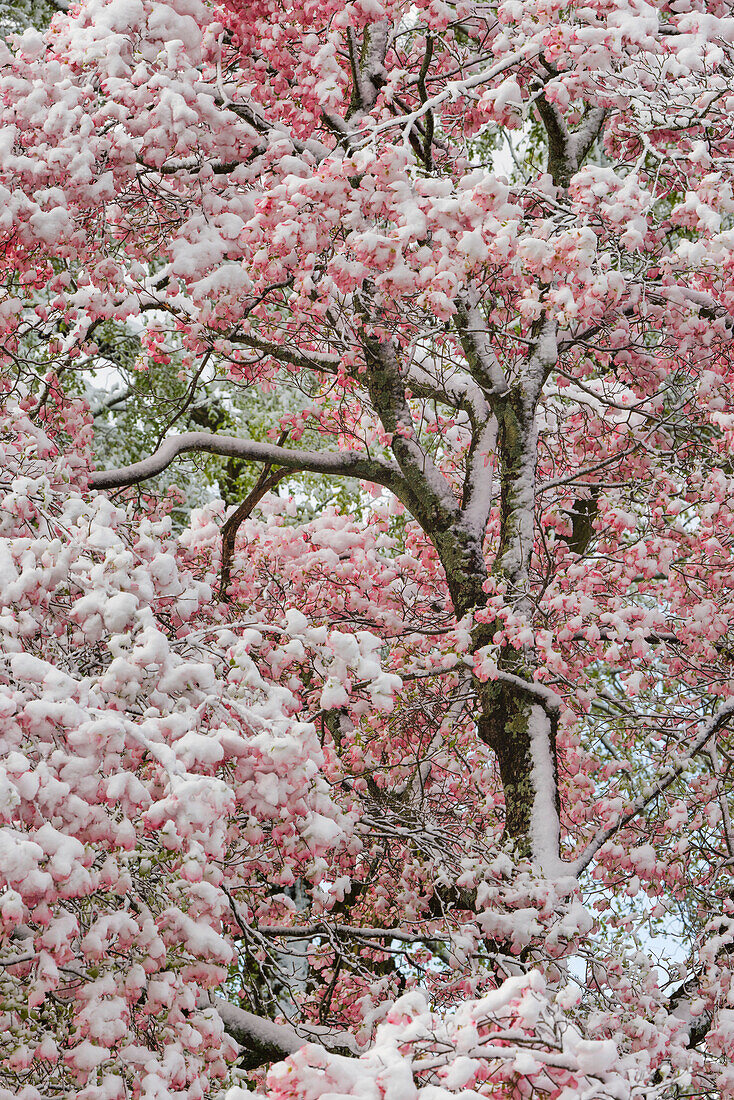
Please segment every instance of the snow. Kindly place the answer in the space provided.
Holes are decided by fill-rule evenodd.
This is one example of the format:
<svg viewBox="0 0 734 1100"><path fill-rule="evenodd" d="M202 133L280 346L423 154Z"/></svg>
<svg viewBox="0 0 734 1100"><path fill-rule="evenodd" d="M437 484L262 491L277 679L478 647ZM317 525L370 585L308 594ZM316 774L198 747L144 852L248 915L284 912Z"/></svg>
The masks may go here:
<svg viewBox="0 0 734 1100"><path fill-rule="evenodd" d="M335 710L347 705L349 701L349 695L343 684L337 679L331 677L327 679L321 692L319 703L322 710Z"/></svg>
<svg viewBox="0 0 734 1100"><path fill-rule="evenodd" d="M611 1039L602 1041L594 1040L573 1039L569 1036L568 1046L573 1051L579 1070L586 1074L601 1075L610 1072L618 1058L617 1044Z"/></svg>
<svg viewBox="0 0 734 1100"><path fill-rule="evenodd" d="M555 770L550 741L550 719L542 707L534 703L530 708L528 723L532 764L532 781L534 789L533 807L531 813L531 837L534 857L544 875L549 879L568 874L568 870L559 857L560 827L556 803L557 793Z"/></svg>
<svg viewBox="0 0 734 1100"><path fill-rule="evenodd" d="M306 839L315 851L329 851L344 841L345 835L342 826L332 819L316 813L312 813L303 834Z"/></svg>
<svg viewBox="0 0 734 1100"><path fill-rule="evenodd" d="M17 681L24 681L41 684L51 669L47 663L28 653L19 653L10 655L9 661L13 678Z"/></svg>
<svg viewBox="0 0 734 1100"><path fill-rule="evenodd" d="M111 632L121 632L127 630L138 606L138 598L134 594L120 592L106 600L102 607L102 612L105 628Z"/></svg>
<svg viewBox="0 0 734 1100"><path fill-rule="evenodd" d="M73 232L73 223L68 211L63 207L56 207L46 211L38 211L30 216L28 220L38 240L49 246L58 245L63 242L65 238Z"/></svg>
<svg viewBox="0 0 734 1100"><path fill-rule="evenodd" d="M101 38L103 32L126 33L133 33L144 19L145 11L142 0L89 0L86 6L85 11L89 24L93 26Z"/></svg>

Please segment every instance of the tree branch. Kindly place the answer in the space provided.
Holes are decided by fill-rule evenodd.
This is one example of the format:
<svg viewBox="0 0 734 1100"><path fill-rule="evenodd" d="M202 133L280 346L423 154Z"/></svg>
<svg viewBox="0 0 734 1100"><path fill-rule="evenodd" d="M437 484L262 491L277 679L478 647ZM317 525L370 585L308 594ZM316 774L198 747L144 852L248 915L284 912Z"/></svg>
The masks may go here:
<svg viewBox="0 0 734 1100"><path fill-rule="evenodd" d="M200 432L188 432L167 439L151 456L129 466L92 473L89 484L91 489L104 489L119 488L144 481L158 474L168 467L178 455L188 452L202 452L282 466L292 470L301 470L335 476L350 476L364 479L389 488L403 500L405 487L398 467L389 461L373 458L364 453L355 451L327 452L287 450L279 446L236 437Z"/></svg>
<svg viewBox="0 0 734 1100"><path fill-rule="evenodd" d="M346 118L351 121L352 125L371 110L375 103L380 89L385 82L384 62L388 46L389 24L386 19L365 26L361 49L358 56L356 37L351 27L347 33L352 74L352 95Z"/></svg>
<svg viewBox="0 0 734 1100"><path fill-rule="evenodd" d="M223 602L227 600L227 591L231 577L231 568L237 531L245 519L249 516L260 501L276 484L293 471L283 468L272 473L272 465L266 464L253 488L244 500L228 518L222 529L222 550L218 599Z"/></svg>
<svg viewBox="0 0 734 1100"><path fill-rule="evenodd" d="M661 769L658 780L647 788L632 804L627 811L618 814L614 823L604 829L600 829L584 851L569 867L576 876L587 867L595 855L606 842L650 804L678 778L688 764L703 748L710 739L728 720L734 713L734 696L720 707L717 713L705 722L701 731L691 744L688 750L679 757L677 761Z"/></svg>
<svg viewBox="0 0 734 1100"><path fill-rule="evenodd" d="M282 1060L312 1041L345 1056L355 1056L357 1049L353 1036L346 1032L336 1032L329 1028L316 1025L304 1025L304 1034L300 1034L292 1025L276 1023L258 1016L229 1002L221 996L213 996L209 1002L221 1018L225 1030L242 1048L241 1060L243 1067L250 1070L269 1063Z"/></svg>
<svg viewBox="0 0 734 1100"><path fill-rule="evenodd" d="M331 374L335 374L341 361L340 356L335 354L312 352L295 352L273 341L263 339L250 333L239 333L235 331L225 335L231 343L239 343L282 362L304 369Z"/></svg>
<svg viewBox="0 0 734 1100"><path fill-rule="evenodd" d="M365 377L370 398L384 428L392 437L392 449L411 496L411 509L426 532L445 528L459 518L459 506L450 485L418 438L406 394L405 376L392 341L381 341L375 337L363 335L363 348L368 370Z"/></svg>
<svg viewBox="0 0 734 1100"><path fill-rule="evenodd" d="M498 75L533 58L537 53L537 47L533 44L528 44L484 69L465 78L454 81L447 81L441 92L427 99L416 109L401 116L378 123L370 133L373 138L390 129L401 128L407 136L416 121L436 109L448 100L454 101L471 90L494 79Z"/></svg>
<svg viewBox="0 0 734 1100"><path fill-rule="evenodd" d="M607 111L603 108L592 108L577 131L569 131L562 113L557 106L546 98L543 92L536 99L536 105L547 134L548 142L548 171L557 187L567 188L573 175L579 168L597 137L604 123Z"/></svg>
<svg viewBox="0 0 734 1100"><path fill-rule="evenodd" d="M450 377L439 378L421 364L410 363L406 375L406 384L411 393L416 396L431 398L453 409L465 411L475 426L483 425L491 415L491 411L481 389L474 379L461 370L453 370Z"/></svg>
<svg viewBox="0 0 734 1100"><path fill-rule="evenodd" d="M688 1047L693 1047L705 1039L711 1027L713 1020L713 1014L710 1010L704 1009L694 1013L693 1008L695 1002L700 1000L701 973L694 973L682 985L677 988L670 998L668 1004L668 1010L670 1014L684 1022L688 1033Z"/></svg>
<svg viewBox="0 0 734 1100"><path fill-rule="evenodd" d="M581 165L603 127L607 114L606 108L597 107L589 110L581 125L571 136L571 146L577 167Z"/></svg>
<svg viewBox="0 0 734 1100"><path fill-rule="evenodd" d="M296 152L300 154L308 153L319 162L330 156L331 150L316 139L312 138L301 140L293 136L286 126L280 121L271 121L267 119L254 107L250 103L232 101L226 95L214 96L214 100L217 105L231 112L246 122L258 133L265 136L273 133L288 140ZM207 92L211 95L211 85L203 85Z"/></svg>
<svg viewBox="0 0 734 1100"><path fill-rule="evenodd" d="M485 323L476 300L474 296L459 301L455 321L455 326L465 354L471 375L488 398L506 393L509 387L500 363L490 343Z"/></svg>
<svg viewBox="0 0 734 1100"><path fill-rule="evenodd" d="M473 432L468 454L462 504L462 516L479 539L483 539L487 524L494 494L492 467L490 463L490 454L494 454L496 447L498 426L495 416L491 415L481 429Z"/></svg>
<svg viewBox="0 0 734 1100"><path fill-rule="evenodd" d="M572 148L572 140L564 118L557 106L546 98L543 92L536 99L536 107L545 128L548 142L547 169L556 187L567 188L571 177L577 166Z"/></svg>

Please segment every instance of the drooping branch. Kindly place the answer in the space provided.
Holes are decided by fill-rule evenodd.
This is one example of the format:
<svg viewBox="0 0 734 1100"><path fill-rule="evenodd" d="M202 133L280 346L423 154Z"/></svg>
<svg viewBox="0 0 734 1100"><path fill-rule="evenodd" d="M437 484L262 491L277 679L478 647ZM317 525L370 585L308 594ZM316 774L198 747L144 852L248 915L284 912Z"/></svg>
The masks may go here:
<svg viewBox="0 0 734 1100"><path fill-rule="evenodd" d="M372 941L386 941L395 940L410 944L419 944L446 941L451 940L447 933L408 931L401 927L375 927L341 924L330 924L325 921L317 921L306 925L296 926L258 926L257 931L259 935L273 938L298 939L332 933Z"/></svg>
<svg viewBox="0 0 734 1100"><path fill-rule="evenodd" d="M200 432L189 432L168 438L152 455L129 466L94 472L90 478L90 489L120 488L147 480L162 472L182 453L207 453L281 466L293 470L301 470L329 475L361 478L389 488L402 500L405 492L405 485L399 469L394 463L355 451L327 452L290 450L279 446L236 437Z"/></svg>
<svg viewBox="0 0 734 1100"><path fill-rule="evenodd" d="M662 288L653 288L652 293L660 302L679 304L681 299L685 305L696 307L702 317L709 319L722 318L729 335L734 329L734 316L709 293L690 287L678 284L674 286Z"/></svg>
<svg viewBox="0 0 734 1100"><path fill-rule="evenodd" d="M221 1019L225 1030L242 1048L241 1061L244 1068L253 1069L265 1064L284 1059L310 1041L317 1042L328 1049L350 1057L357 1053L356 1043L349 1033L315 1025L304 1024L301 1034L289 1024L280 1024L266 1018L260 1017L230 1002L220 995L210 996L199 1001L199 1008L212 1007ZM15 929L11 938L22 944L33 943L34 933L28 926L21 926ZM36 958L36 951L25 951L21 954L0 962L0 967L13 966ZM83 976L81 971L76 966L65 968L80 978Z"/></svg>
<svg viewBox="0 0 734 1100"><path fill-rule="evenodd" d="M313 137L302 140L296 138L280 120L270 120L263 115L259 106L255 107L251 103L231 100L227 95L214 95L217 105L231 112L244 120L259 134L266 136L274 135L289 142L295 151L301 154L307 153L319 162L327 158L332 150Z"/></svg>
<svg viewBox="0 0 734 1100"><path fill-rule="evenodd" d="M275 342L252 333L241 333L235 330L226 334L229 342L235 344L242 344L262 354L271 356L280 363L287 363L298 368L331 374L335 374L341 361L340 355L310 351L294 351Z"/></svg>

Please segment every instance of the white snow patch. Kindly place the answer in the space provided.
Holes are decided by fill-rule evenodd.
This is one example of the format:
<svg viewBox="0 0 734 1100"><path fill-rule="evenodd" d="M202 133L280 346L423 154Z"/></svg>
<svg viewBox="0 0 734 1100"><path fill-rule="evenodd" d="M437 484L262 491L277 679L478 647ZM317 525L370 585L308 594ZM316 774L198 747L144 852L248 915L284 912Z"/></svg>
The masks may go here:
<svg viewBox="0 0 734 1100"><path fill-rule="evenodd" d="M533 705L530 710L528 725L530 740L534 797L531 815L531 838L533 855L543 873L550 879L568 875L568 868L564 866L559 856L560 834L559 819L556 804L556 777L550 742L550 719L541 706Z"/></svg>

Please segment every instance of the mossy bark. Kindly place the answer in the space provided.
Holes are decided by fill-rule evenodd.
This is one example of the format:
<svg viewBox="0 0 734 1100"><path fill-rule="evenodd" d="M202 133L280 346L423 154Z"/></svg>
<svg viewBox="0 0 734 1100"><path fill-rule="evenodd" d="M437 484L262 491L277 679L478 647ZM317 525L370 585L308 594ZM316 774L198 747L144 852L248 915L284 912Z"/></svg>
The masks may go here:
<svg viewBox="0 0 734 1100"><path fill-rule="evenodd" d="M507 394L496 405L499 428L497 440L500 471L500 536L492 574L506 583L506 598L516 611L530 617L533 609L529 580L529 571L534 532L534 514L537 449L534 406L520 389ZM495 752L505 801L505 834L512 841L518 855L531 856L531 825L535 794L530 726L531 696L518 684L499 679L483 683L475 680L479 709L477 721L479 737ZM520 681L533 682L535 658L532 647L518 649L506 644L499 653L498 669ZM452 562L441 556L451 590L456 589L471 600L487 578L486 565L483 560L481 585L468 583L468 578L450 577ZM475 651L492 642L497 627L493 622L478 624L473 633L473 647ZM486 606L486 596L482 587L482 596L471 609L465 603L456 608L458 614ZM550 735L550 754L556 766L556 734L553 720Z"/></svg>
<svg viewBox="0 0 734 1100"><path fill-rule="evenodd" d="M434 544L443 567L455 612L458 619L487 606L486 585L489 575L480 532L473 528L416 435L406 396L401 367L393 347L366 335L363 344L367 366L366 379L372 403L391 439L391 447L404 479L400 492L404 502ZM496 397L493 407L498 424L497 442L500 471L500 538L492 573L506 584L506 598L515 611L530 617L533 608L528 575L533 543L537 444L535 412L540 386L534 396L521 384ZM479 736L496 753L505 800L505 831L519 854L531 855L531 821L534 802L533 761L529 720L532 698L519 683L498 680L490 683L475 682L479 707L477 722ZM533 683L533 651L505 646L500 654L498 668L521 681ZM473 633L473 651L492 642L496 629L492 623L478 624ZM555 761L555 734L550 749Z"/></svg>

